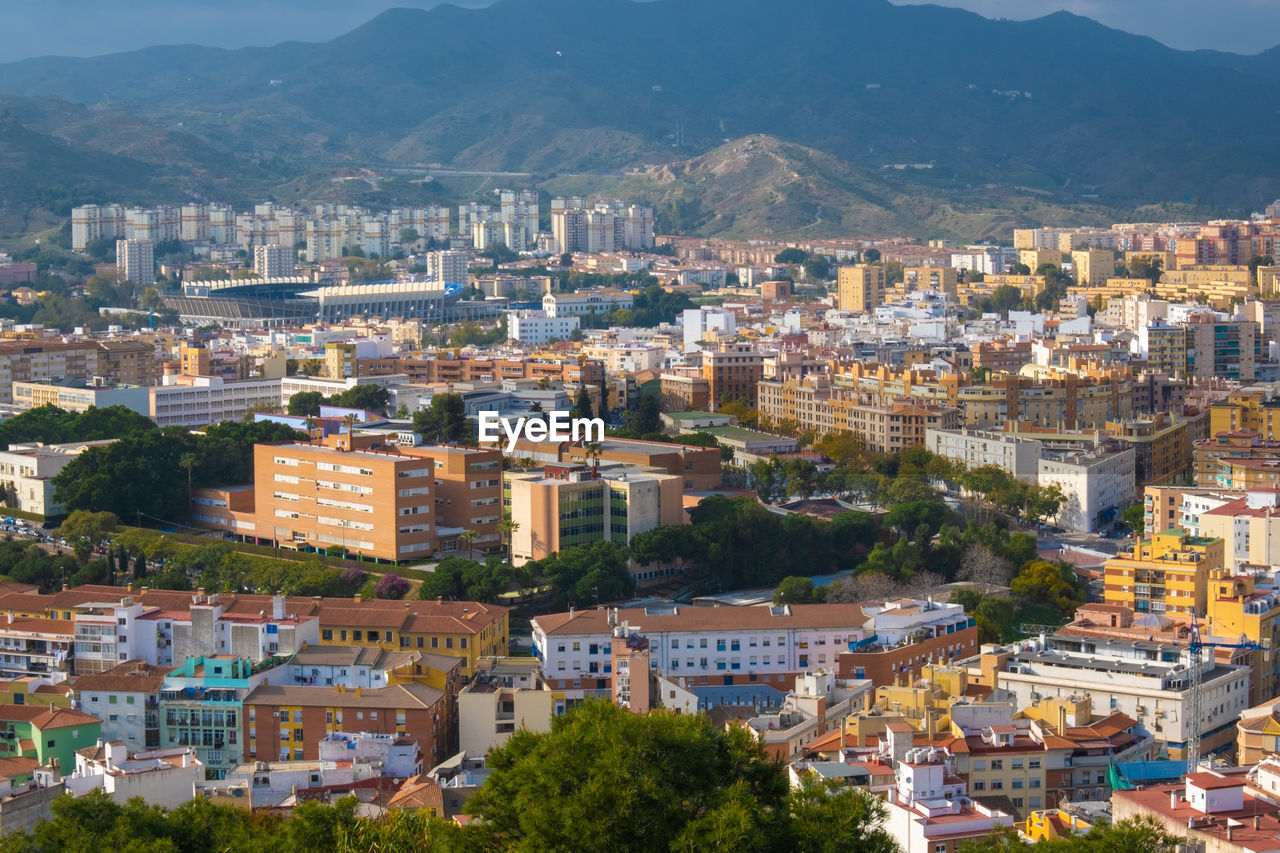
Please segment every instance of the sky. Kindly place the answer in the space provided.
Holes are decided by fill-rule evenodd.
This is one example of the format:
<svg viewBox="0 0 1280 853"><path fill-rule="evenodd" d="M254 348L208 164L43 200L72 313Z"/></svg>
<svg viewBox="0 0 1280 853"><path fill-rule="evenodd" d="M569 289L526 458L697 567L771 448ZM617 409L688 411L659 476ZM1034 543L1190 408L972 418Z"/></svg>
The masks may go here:
<svg viewBox="0 0 1280 853"><path fill-rule="evenodd" d="M146 0L0 0L0 12L5 38L0 39L0 62L44 55L90 56L132 50L152 45L193 43L221 47L274 44L285 40L326 41L352 29L392 6L431 8L438 0ZM1126 31L1148 35L1178 49L1211 48L1251 54L1280 43L1280 0L955 0L933 0L943 5L963 7L990 17L1023 19L1041 16L1063 8ZM491 0L452 0L458 5L484 6Z"/></svg>

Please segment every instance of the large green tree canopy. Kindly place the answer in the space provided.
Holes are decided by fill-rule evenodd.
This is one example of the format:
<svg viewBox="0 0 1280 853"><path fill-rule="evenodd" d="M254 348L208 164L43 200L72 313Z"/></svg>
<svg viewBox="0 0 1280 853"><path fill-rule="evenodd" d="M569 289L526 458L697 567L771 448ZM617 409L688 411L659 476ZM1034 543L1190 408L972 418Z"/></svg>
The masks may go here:
<svg viewBox="0 0 1280 853"><path fill-rule="evenodd" d="M807 786L792 793L781 765L766 758L754 736L740 726L717 730L704 714L682 715L660 711L638 715L601 701L589 701L565 716L553 719L550 733L534 734L523 730L488 757L494 772L465 808L483 819L474 829L487 836L489 849L533 851L593 850L626 851L682 850L785 851L859 851L863 853L897 853L897 845L881 826L885 806L867 793L848 788L837 790Z"/></svg>

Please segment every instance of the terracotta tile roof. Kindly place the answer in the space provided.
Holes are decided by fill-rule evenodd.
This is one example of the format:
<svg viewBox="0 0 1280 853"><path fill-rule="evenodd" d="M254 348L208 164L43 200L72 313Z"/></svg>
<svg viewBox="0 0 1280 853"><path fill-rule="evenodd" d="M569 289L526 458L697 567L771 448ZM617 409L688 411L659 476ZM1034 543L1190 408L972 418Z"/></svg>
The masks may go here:
<svg viewBox="0 0 1280 853"><path fill-rule="evenodd" d="M1087 726L1069 727L1061 734L1068 738L1077 739L1094 737L1106 739L1128 731L1137 724L1135 720L1122 713L1115 713L1101 720L1095 721Z"/></svg>
<svg viewBox="0 0 1280 853"><path fill-rule="evenodd" d="M1184 778L1193 785L1204 790L1221 789L1225 788L1242 787L1247 780L1242 776L1226 777L1210 772L1198 772L1186 775Z"/></svg>
<svg viewBox="0 0 1280 853"><path fill-rule="evenodd" d="M157 693L163 685L165 679L171 668L147 664L141 661L127 661L106 672L81 675L73 679L72 686L76 691L99 691L111 693Z"/></svg>
<svg viewBox="0 0 1280 853"><path fill-rule="evenodd" d="M392 708L418 708L429 709L437 706L445 695L443 691L418 682L413 682L380 688L361 689L358 695L356 689L337 690L329 687L320 687L264 684L251 691L243 700L244 705L264 705L281 706L367 708L377 709Z"/></svg>
<svg viewBox="0 0 1280 853"><path fill-rule="evenodd" d="M387 808L408 809L418 809L436 807L443 812L444 802L443 789L439 784L424 774L408 777L387 803Z"/></svg>
<svg viewBox="0 0 1280 853"><path fill-rule="evenodd" d="M53 707L18 705L0 705L0 720L9 721L25 721L39 729L62 728L79 725L100 724L101 720L88 714L75 710Z"/></svg>
<svg viewBox="0 0 1280 853"><path fill-rule="evenodd" d="M20 776L30 775L39 764L37 759L30 757L15 756L15 757L0 758L0 778L9 779Z"/></svg>
<svg viewBox="0 0 1280 853"><path fill-rule="evenodd" d="M18 632L54 634L67 638L74 638L74 625L71 621L43 618L15 618L12 622L6 623L0 619L0 634L11 632Z"/></svg>
<svg viewBox="0 0 1280 853"><path fill-rule="evenodd" d="M43 684L39 685L30 692L35 694L52 695L69 695L72 691L69 683L64 682L59 684Z"/></svg>

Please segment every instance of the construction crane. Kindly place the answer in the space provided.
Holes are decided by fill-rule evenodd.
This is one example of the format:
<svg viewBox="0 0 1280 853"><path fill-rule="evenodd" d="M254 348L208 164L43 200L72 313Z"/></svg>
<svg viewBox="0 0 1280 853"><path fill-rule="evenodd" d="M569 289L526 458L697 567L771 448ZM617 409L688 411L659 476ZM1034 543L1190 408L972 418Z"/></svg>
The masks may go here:
<svg viewBox="0 0 1280 853"><path fill-rule="evenodd" d="M1185 754L1188 773L1197 772L1200 760L1200 746L1202 721L1201 708L1203 650L1218 648L1261 650L1265 647L1253 642L1236 643L1202 642L1197 618L1193 611L1188 648L1188 675L1189 693L1184 708L1187 733Z"/></svg>

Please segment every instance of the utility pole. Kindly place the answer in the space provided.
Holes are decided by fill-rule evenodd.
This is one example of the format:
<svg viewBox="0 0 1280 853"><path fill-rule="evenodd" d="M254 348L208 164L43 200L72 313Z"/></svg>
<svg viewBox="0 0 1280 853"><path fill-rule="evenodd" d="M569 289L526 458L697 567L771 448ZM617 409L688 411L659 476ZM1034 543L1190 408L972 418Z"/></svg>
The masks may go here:
<svg viewBox="0 0 1280 853"><path fill-rule="evenodd" d="M1185 756L1187 760L1187 773L1198 772L1200 755L1201 717L1201 703L1203 646L1200 635L1198 621L1193 613L1189 642L1188 655L1189 692L1185 704L1185 715L1187 730Z"/></svg>

